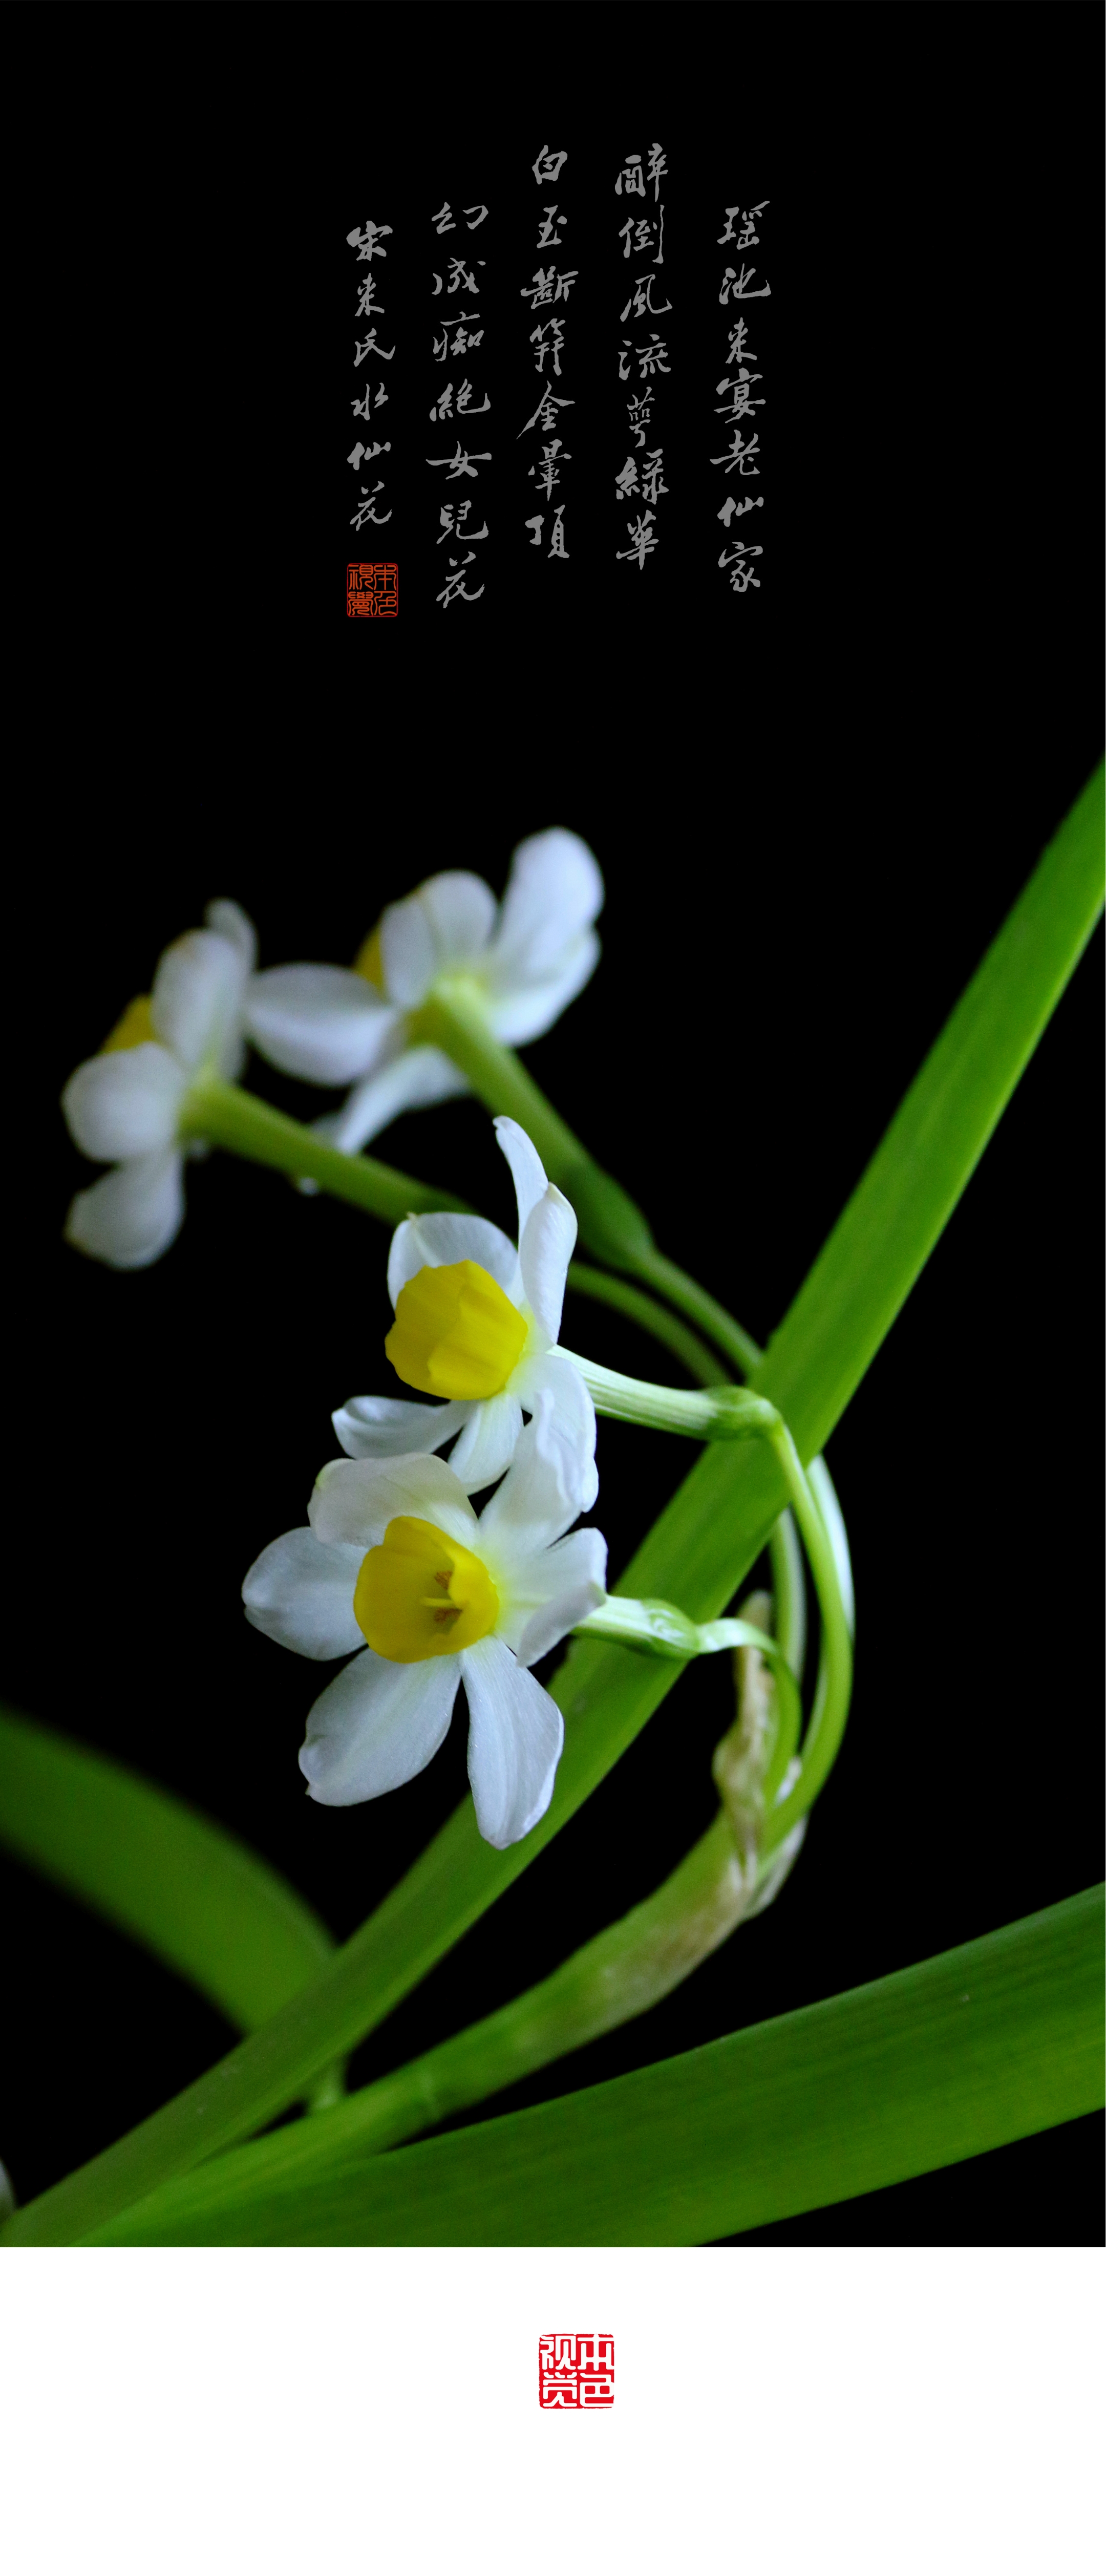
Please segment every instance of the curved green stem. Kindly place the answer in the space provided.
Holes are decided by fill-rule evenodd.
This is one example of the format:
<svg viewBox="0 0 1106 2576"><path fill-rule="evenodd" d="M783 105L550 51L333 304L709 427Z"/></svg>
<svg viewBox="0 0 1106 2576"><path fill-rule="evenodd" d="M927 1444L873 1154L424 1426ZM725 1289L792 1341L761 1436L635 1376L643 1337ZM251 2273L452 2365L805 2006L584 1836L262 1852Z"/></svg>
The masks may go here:
<svg viewBox="0 0 1106 2576"><path fill-rule="evenodd" d="M313 1179L321 1189L395 1225L409 1215L443 1209L471 1214L468 1201L415 1179L366 1155L348 1155L325 1143L316 1132L235 1085L209 1079L193 1086L186 1098L180 1132L183 1138L201 1139L293 1177Z"/></svg>
<svg viewBox="0 0 1106 2576"><path fill-rule="evenodd" d="M815 1700L801 1750L799 1775L784 1797L771 1810L765 1826L764 1852L777 1848L813 1803L835 1760L847 1720L852 1680L851 1609L846 1607L833 1546L788 1427L779 1416L776 1428L765 1435L785 1476L791 1503L812 1570L821 1618L822 1646Z"/></svg>
<svg viewBox="0 0 1106 2576"><path fill-rule="evenodd" d="M477 1095L494 1114L510 1114L526 1129L549 1173L573 1203L583 1243L617 1269L626 1270L656 1287L706 1331L744 1375L763 1358L760 1347L718 1301L657 1249L647 1220L620 1185L604 1172L545 1097L515 1054L492 1035L479 994L465 978L443 978L410 1023L412 1040L438 1045L459 1067Z"/></svg>
<svg viewBox="0 0 1106 2576"><path fill-rule="evenodd" d="M780 1515L769 1537L768 1548L771 1569L775 1635L797 1682L801 1683L804 1671L807 1635L807 1608L802 1556L792 1514L789 1510Z"/></svg>
<svg viewBox="0 0 1106 2576"><path fill-rule="evenodd" d="M812 1804L836 1759L847 1718L852 1684L852 1595L847 1543L831 1482L823 1466L819 1482L839 1526L832 1537L788 1429L776 1408L762 1399L746 1428L760 1432L772 1450L786 1480L791 1505L810 1562L821 1618L821 1647L815 1699L799 1757L792 1763L789 1754L798 1734L796 1684L788 1655L782 1646L742 1620L722 1619L698 1624L668 1602L610 1597L580 1625L576 1633L602 1636L675 1658L753 1644L776 1668L777 1687L785 1701L768 1788L770 1802L762 1846L767 1855L784 1840ZM755 1399L733 1389L752 1409Z"/></svg>
<svg viewBox="0 0 1106 2576"><path fill-rule="evenodd" d="M637 1251L631 1264L634 1274L659 1289L709 1334L719 1348L744 1376L750 1374L764 1356L761 1347L713 1296L653 1245Z"/></svg>
<svg viewBox="0 0 1106 2576"><path fill-rule="evenodd" d="M620 1184L604 1173L545 1097L514 1053L491 1034L479 995L463 978L444 978L408 1023L412 1042L434 1044L445 1052L465 1075L475 1093L493 1113L510 1115L522 1125L539 1153L549 1175L569 1197L577 1217L581 1242L615 1267L634 1269L637 1254L652 1247L653 1239L647 1220Z"/></svg>
<svg viewBox="0 0 1106 2576"><path fill-rule="evenodd" d="M806 1474L822 1519L834 1558L839 1589L850 1636L855 1634L855 1600L851 1558L846 1528L839 1501L824 1458L819 1455L808 1462Z"/></svg>
<svg viewBox="0 0 1106 2576"><path fill-rule="evenodd" d="M778 1671L785 1689L797 1697L795 1679L779 1642L758 1625L742 1617L731 1616L697 1623L669 1601L608 1595L600 1605L577 1624L574 1634L603 1637L651 1653L682 1661L739 1647L755 1647Z"/></svg>
<svg viewBox="0 0 1106 2576"><path fill-rule="evenodd" d="M720 1376L716 1356L701 1339L656 1300L617 1275L574 1261L568 1269L566 1287L624 1314L679 1359L692 1378L703 1385L714 1385Z"/></svg>

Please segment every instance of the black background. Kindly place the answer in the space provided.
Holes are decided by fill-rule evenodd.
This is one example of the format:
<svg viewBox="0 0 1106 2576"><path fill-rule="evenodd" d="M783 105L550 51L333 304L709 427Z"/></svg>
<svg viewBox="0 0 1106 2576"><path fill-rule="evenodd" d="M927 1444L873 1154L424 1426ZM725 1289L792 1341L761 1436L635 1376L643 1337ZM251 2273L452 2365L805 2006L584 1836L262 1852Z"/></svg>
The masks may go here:
<svg viewBox="0 0 1106 2576"><path fill-rule="evenodd" d="M380 1804L336 1813L307 1802L295 1758L316 1679L243 1623L240 1577L266 1540L301 1519L337 1401L385 1386L383 1231L220 1156L191 1173L185 1231L156 1268L120 1277L61 1245L67 1199L89 1177L56 1112L61 1086L212 894L233 894L259 923L263 962L351 956L385 902L441 866L473 866L499 890L521 835L563 821L596 849L608 887L598 974L529 1060L558 1107L649 1211L660 1240L764 1338L785 1308L946 1013L1099 753L1098 12L1088 7L687 8L67 10L17 21L28 143L14 319L25 350L27 518L12 525L23 824L8 893L9 1267L7 1696L204 1805L273 1858L344 1937L381 1898L465 1790L462 1717L430 1772ZM831 1444L857 1568L858 1681L846 1744L785 1895L658 2010L504 2098L534 2101L883 1974L1054 1901L1100 1876L1097 1486L1087 1493L1097 1378L1100 968L1091 949L930 1264ZM769 197L763 244L772 290L760 589L735 599L714 567L715 493L691 396L715 377L691 293L671 436L683 470L662 552L614 581L601 483L613 453L601 406L579 442L581 543L567 567L498 547L485 600L431 616L413 499L396 624L344 618L347 361L336 340L355 221L490 195L546 141L572 141L583 248L601 279L619 159L661 137L688 244L716 205ZM23 2200L139 2119L229 2045L218 2016L112 1932L15 1867L5 1867L5 2158ZM503 2000L655 1885L711 1818L710 1749L729 1718L724 1659L690 1670L589 1806L357 2057L366 2078ZM1101 2236L1098 2121L760 2233L803 2242L1095 2242ZM510 1222L506 1176L477 1105L458 1101L389 1129L379 1150ZM690 1459L683 1446L604 1424L599 1518L616 1571ZM580 1303L571 1334L600 1360L653 1373L652 1346ZM255 1065L258 1089L307 1116L321 1101Z"/></svg>

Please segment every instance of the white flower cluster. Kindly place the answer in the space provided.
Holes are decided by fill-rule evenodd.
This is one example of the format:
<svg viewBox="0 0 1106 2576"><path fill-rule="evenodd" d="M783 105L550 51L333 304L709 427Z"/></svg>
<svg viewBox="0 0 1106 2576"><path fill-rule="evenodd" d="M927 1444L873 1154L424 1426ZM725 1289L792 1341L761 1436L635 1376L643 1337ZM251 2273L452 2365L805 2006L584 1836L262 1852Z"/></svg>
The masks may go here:
<svg viewBox="0 0 1106 2576"><path fill-rule="evenodd" d="M499 1118L495 1128L516 1182L519 1247L484 1219L442 1214L404 1222L393 1237L388 1275L397 1322L386 1344L400 1377L447 1397L435 1406L370 1396L352 1397L332 1418L346 1457L323 1468L309 1506L309 1527L290 1531L267 1547L248 1573L242 1592L250 1622L283 1645L316 1659L353 1656L312 1707L300 1761L314 1799L337 1806L372 1798L409 1780L429 1762L445 1736L462 1679L469 1708L469 1772L480 1833L499 1849L517 1841L539 1821L549 1804L563 1741L562 1715L528 1669L605 1599L606 1545L597 1531L570 1526L596 1499L595 1417L590 1394L555 1340L577 1221L516 1122ZM502 1477L478 1519L468 1494ZM457 1441L449 1464L432 1453L453 1436ZM480 1381L487 1394L453 1393Z"/></svg>
<svg viewBox="0 0 1106 2576"><path fill-rule="evenodd" d="M406 900L388 906L352 968L303 963L256 972L256 932L239 906L224 899L207 907L204 929L190 932L165 951L150 994L132 1003L98 1055L77 1068L61 1102L74 1140L87 1155L116 1167L71 1203L66 1236L81 1249L119 1268L145 1267L169 1248L183 1220L183 1159L206 1149L182 1133L187 1094L206 1079L237 1080L249 1041L280 1070L321 1086L353 1086L342 1109L315 1122L324 1138L346 1152L358 1151L400 1113L468 1090L466 1080L438 1049L418 1042L412 1019L440 980L461 977L482 1006L491 1032L505 1044L524 1043L544 1033L588 980L600 951L593 925L603 900L602 878L591 852L574 834L555 828L517 847L501 905L478 876L454 870L431 878Z"/></svg>
<svg viewBox="0 0 1106 2576"><path fill-rule="evenodd" d="M597 1497L595 1409L580 1373L556 1345L577 1219L518 1124L502 1117L495 1125L516 1186L518 1244L483 1219L443 1213L407 1219L393 1237L387 1276L396 1319L386 1347L400 1381L434 1402L356 1395L332 1417L345 1456L322 1469L304 1526L273 1541L250 1570L242 1591L249 1620L273 1640L315 1660L349 1658L312 1707L300 1760L313 1799L335 1806L371 1799L414 1777L442 1744L462 1680L469 1711L469 1771L480 1834L501 1849L527 1834L548 1808L563 1740L562 1716L530 1668L605 1599L606 1544L596 1530L572 1528ZM122 1269L149 1265L171 1244L183 1220L185 1157L205 1150L187 1113L202 1086L237 1081L249 1041L281 1070L319 1084L353 1085L342 1110L316 1123L340 1150L355 1152L401 1111L467 1089L444 1054L420 1042L415 1016L439 983L460 980L502 1043L520 1043L544 1033L594 970L603 881L584 843L558 829L517 848L502 905L475 875L445 872L386 910L351 968L303 964L257 972L255 930L237 905L221 900L161 957L151 993L132 1003L98 1055L78 1068L63 1094L64 1115L81 1150L115 1167L72 1202L66 1234L78 1247ZM469 1495L495 1486L478 1519ZM450 1463L434 1454L453 1440Z"/></svg>

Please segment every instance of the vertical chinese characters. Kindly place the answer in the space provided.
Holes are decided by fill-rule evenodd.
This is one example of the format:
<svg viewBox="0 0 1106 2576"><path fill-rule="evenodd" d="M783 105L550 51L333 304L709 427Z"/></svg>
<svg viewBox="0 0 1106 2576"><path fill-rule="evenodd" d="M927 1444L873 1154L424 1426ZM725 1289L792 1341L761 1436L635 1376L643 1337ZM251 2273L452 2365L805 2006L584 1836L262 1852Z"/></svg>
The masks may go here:
<svg viewBox="0 0 1106 2576"><path fill-rule="evenodd" d="M453 454L427 457L428 466L458 490L442 494L437 545L453 543L468 551L447 556L448 572L435 600L445 609L456 600L470 603L484 595L485 582L474 588L466 585L470 569L477 561L473 548L488 536L488 523L474 524L481 512L465 485L479 481L479 468L492 462L492 451L468 448L469 423L492 408L486 389L480 400L474 380L479 370L484 338L484 321L479 302L486 260L476 255L465 238L478 231L488 217L488 205L478 202L462 207L456 217L447 198L430 220L437 239L453 234L456 242L441 251L443 266L432 270L432 297L444 299L433 321L433 361L444 372L428 416L431 422L457 434Z"/></svg>
<svg viewBox="0 0 1106 2576"><path fill-rule="evenodd" d="M365 276L359 281L356 311L358 334L355 340L354 368L365 373L363 390L350 403L355 425L355 442L346 460L359 479L360 501L349 523L358 532L367 524L381 527L391 518L391 510L377 507L385 488L382 474L373 479L377 458L390 453L391 441L374 436L376 414L389 399L382 367L394 359L395 349L381 345L386 334L379 328L384 312L373 262L387 256L383 242L392 235L392 226L369 219L346 234L347 242L365 268ZM364 423L363 435L357 433L356 422Z"/></svg>
<svg viewBox="0 0 1106 2576"><path fill-rule="evenodd" d="M563 390L562 358L568 333L564 309L580 273L562 255L568 219L557 191L568 154L542 143L531 170L542 199L536 229L536 248L540 261L529 282L518 290L534 320L529 335L533 366L542 386L537 406L518 434L518 439L529 437L535 453L526 473L536 486L534 498L540 505L525 522L533 547L543 547L547 522L549 518L547 558L568 560L565 524L564 469L573 459L565 443L567 426L560 417L567 408L575 408L575 399Z"/></svg>
<svg viewBox="0 0 1106 2576"><path fill-rule="evenodd" d="M616 560L635 564L642 570L659 543L656 504L666 491L663 446L658 443L654 415L663 377L671 375L667 337L651 325L673 309L657 273L664 265L664 204L660 197L660 182L669 169L662 145L653 143L644 159L641 153L629 153L615 183L615 194L627 205L626 219L619 229L627 292L619 318L623 331L618 360L619 382L629 388L626 399L630 453L614 477L617 504L636 503L637 515L626 522L628 545L616 550Z"/></svg>
<svg viewBox="0 0 1106 2576"><path fill-rule="evenodd" d="M756 353L748 345L749 319L736 309L746 302L770 297L770 284L757 282L760 272L745 263L744 252L760 245L757 225L769 202L765 200L743 211L738 205L726 206L724 231L717 237L720 245L730 245L739 265L724 265L718 301L727 311L726 372L716 386L716 411L725 429L732 432L729 446L709 462L736 479L717 514L728 534L717 565L729 573L731 590L739 594L762 585L753 573L753 562L763 554L763 547L729 535L732 525L763 506L763 496L739 490L741 485L760 476L760 441L754 415L765 403L752 389L764 380L756 368Z"/></svg>

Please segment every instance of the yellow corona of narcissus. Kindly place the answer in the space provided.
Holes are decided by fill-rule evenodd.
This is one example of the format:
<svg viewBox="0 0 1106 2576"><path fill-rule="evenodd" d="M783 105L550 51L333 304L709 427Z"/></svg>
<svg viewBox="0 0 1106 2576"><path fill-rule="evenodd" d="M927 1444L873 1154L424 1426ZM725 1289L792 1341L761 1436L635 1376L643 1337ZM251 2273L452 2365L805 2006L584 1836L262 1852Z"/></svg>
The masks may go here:
<svg viewBox="0 0 1106 2576"><path fill-rule="evenodd" d="M441 980L463 976L467 997L484 1011L490 1032L503 1044L523 1045L546 1031L589 979L600 953L594 923L603 903L603 882L592 852L576 835L559 827L533 836L516 847L502 904L482 879L466 871L446 871L429 879L405 900L389 905L358 951L353 968L303 963L265 971L253 980L247 1028L259 1050L289 1073L305 1079L354 1085L342 1109L316 1122L325 1139L346 1151L357 1151L401 1113L468 1090L466 1079L439 1048L418 1041L413 1018Z"/></svg>
<svg viewBox="0 0 1106 2576"><path fill-rule="evenodd" d="M328 1805L356 1804L399 1786L427 1765L445 1737L459 1685L464 1683L469 1715L468 1767L480 1833L500 1849L531 1831L549 1805L563 1740L561 1713L528 1668L605 1600L606 1543L594 1529L570 1530L591 1488L588 1467L555 1422L552 1395L542 1391L506 1474L478 1519L458 1476L435 1454L335 1461L322 1471L309 1504L309 1527L288 1532L265 1549L246 1577L242 1593L250 1623L280 1644L316 1660L351 1657L311 1709L300 1762L313 1798Z"/></svg>
<svg viewBox="0 0 1106 2576"><path fill-rule="evenodd" d="M396 1305L396 1321L385 1342L385 1351L399 1377L409 1386L442 1398L484 1400L503 1392L526 1346L529 1326L492 1275L477 1262L467 1260L423 1268L400 1290Z"/></svg>
<svg viewBox="0 0 1106 2576"><path fill-rule="evenodd" d="M442 1399L435 1408L395 1398L354 1396L332 1417L341 1445L351 1457L434 1451L455 1437L450 1465L470 1492L494 1481L511 1462L524 1422L541 1392L551 1396L556 1431L579 1458L585 1510L595 1498L595 1416L591 1397L574 1363L557 1348L566 1275L577 1232L574 1211L547 1176L532 1143L515 1121L500 1117L494 1126L515 1183L519 1230L517 1247L501 1230L482 1218L444 1213L408 1219L396 1230L389 1257L388 1282L396 1319L384 1347L400 1381L422 1394Z"/></svg>
<svg viewBox="0 0 1106 2576"><path fill-rule="evenodd" d="M402 1663L419 1662L475 1644L493 1631L499 1612L499 1600L486 1567L472 1551L428 1521L401 1515L387 1525L381 1544L366 1555L354 1590L354 1615L366 1641L380 1657Z"/></svg>

